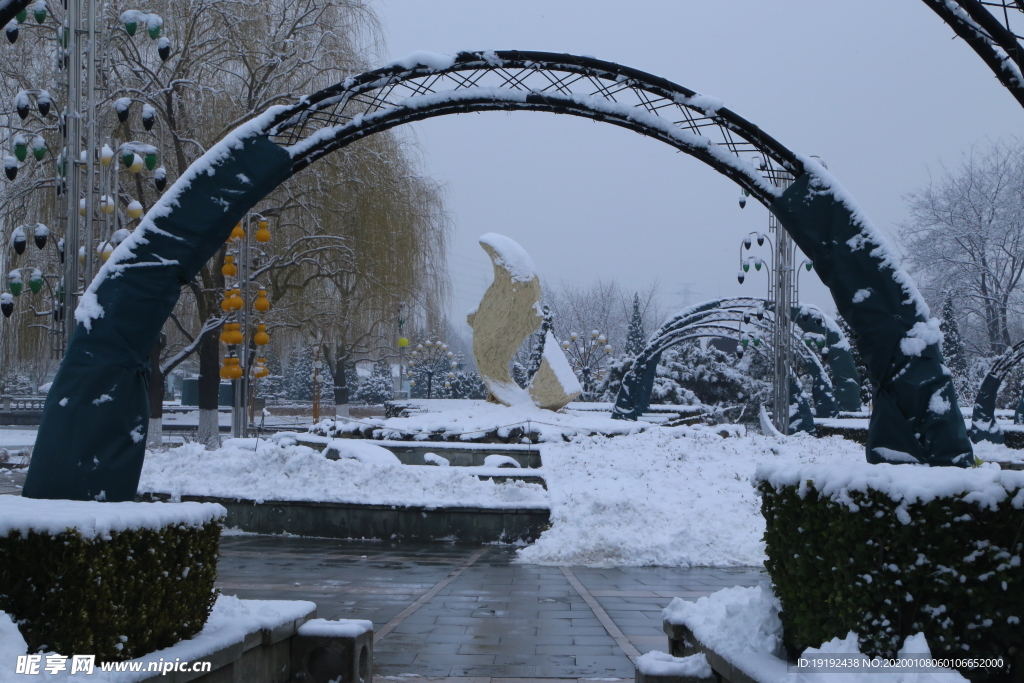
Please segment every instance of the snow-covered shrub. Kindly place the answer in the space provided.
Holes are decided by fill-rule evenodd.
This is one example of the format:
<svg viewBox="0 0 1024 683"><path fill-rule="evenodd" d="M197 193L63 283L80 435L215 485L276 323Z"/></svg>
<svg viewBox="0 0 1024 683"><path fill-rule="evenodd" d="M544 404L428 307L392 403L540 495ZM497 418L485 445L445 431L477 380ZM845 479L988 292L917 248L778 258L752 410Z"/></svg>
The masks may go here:
<svg viewBox="0 0 1024 683"><path fill-rule="evenodd" d="M64 654L95 654L100 662L131 660L193 636L203 628L217 595L214 588L223 506L209 504L119 503L41 500L0 496L0 610L15 617L31 653L43 648Z"/></svg>
<svg viewBox="0 0 1024 683"><path fill-rule="evenodd" d="M392 376L391 365L387 360L381 360L376 362L370 375L359 384L352 397L352 403L375 405L380 405L393 398L394 380Z"/></svg>
<svg viewBox="0 0 1024 683"><path fill-rule="evenodd" d="M762 465L755 474L765 521L766 566L781 603L785 645L791 656L852 631L858 634L863 653L892 658L908 635L924 633L935 657L1001 657L1009 666L1024 639L1024 532L1024 474L985 467L968 470L907 465L852 464L843 467ZM979 669L961 671L973 681L1010 679L985 677Z"/></svg>

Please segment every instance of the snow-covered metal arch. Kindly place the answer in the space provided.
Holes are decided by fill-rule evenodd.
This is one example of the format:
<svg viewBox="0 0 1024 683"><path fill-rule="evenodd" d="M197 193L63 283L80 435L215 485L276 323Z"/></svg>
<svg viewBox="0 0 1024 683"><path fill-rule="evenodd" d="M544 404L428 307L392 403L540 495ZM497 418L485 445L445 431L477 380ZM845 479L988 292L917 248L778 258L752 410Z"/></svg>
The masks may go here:
<svg viewBox="0 0 1024 683"><path fill-rule="evenodd" d="M635 420L649 408L657 366L664 351L697 337L717 336L732 339L755 351L761 351L761 342L768 348L771 331L770 317L773 313L769 303L762 299L740 297L709 301L689 307L670 317L651 337L622 379L612 414L613 419ZM839 411L832 380L817 354L805 345L803 337L794 333L789 342L811 376L815 410L819 417L834 417ZM814 306L794 307L791 315L802 330L817 334L820 328L832 333L823 335L834 345L838 354L849 353L848 345L837 325L815 324L815 312L824 317ZM812 431L813 424L809 407L805 410L801 407L798 414L807 418L801 420L801 431ZM851 357L849 364L840 364L841 372L850 367L857 373ZM793 394L797 404L801 402L802 389Z"/></svg>
<svg viewBox="0 0 1024 683"><path fill-rule="evenodd" d="M148 411L146 389L148 355L185 282L189 281L226 240L233 225L276 186L323 156L354 141L401 124L447 114L482 111L524 110L571 114L624 127L662 141L702 161L739 184L773 212L800 248L814 261L842 316L865 342L860 350L878 390L867 445L868 461L913 459L932 464L967 464L973 455L963 422L928 408L934 394L956 400L951 380L942 373L941 354L926 305L892 248L836 180L816 160L796 154L713 98L642 71L588 57L540 52L486 51L443 57L421 54L346 80L287 106L277 106L235 129L193 164L152 208L135 232L118 247L85 292L75 315L79 323L47 399L24 495L41 498L133 499L142 464Z"/></svg>
<svg viewBox="0 0 1024 683"><path fill-rule="evenodd" d="M996 402L1001 386L1011 371L1024 360L1024 340L1004 352L991 367L980 386L973 405L971 424L969 435L973 442L988 441L1001 444L1006 440L1003 431L996 420ZM1021 408L1024 404L1024 394L1022 394L1015 412L1015 423L1018 423Z"/></svg>

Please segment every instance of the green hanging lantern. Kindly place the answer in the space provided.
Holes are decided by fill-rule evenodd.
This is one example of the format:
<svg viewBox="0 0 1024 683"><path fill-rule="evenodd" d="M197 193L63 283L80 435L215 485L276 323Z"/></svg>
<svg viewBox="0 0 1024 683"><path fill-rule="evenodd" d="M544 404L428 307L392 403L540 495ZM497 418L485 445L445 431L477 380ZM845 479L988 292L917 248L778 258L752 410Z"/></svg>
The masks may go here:
<svg viewBox="0 0 1024 683"><path fill-rule="evenodd" d="M19 24L25 22L27 18L27 9L23 9L17 13L15 17Z"/></svg>
<svg viewBox="0 0 1024 683"><path fill-rule="evenodd" d="M124 26L126 31L129 36L133 36L136 34L138 27L138 22L136 18L132 17L124 20Z"/></svg>
<svg viewBox="0 0 1024 683"><path fill-rule="evenodd" d="M42 161L47 152L47 147L44 139L40 136L36 136L33 140L32 146L33 148L33 155L37 161Z"/></svg>
<svg viewBox="0 0 1024 683"><path fill-rule="evenodd" d="M155 152L145 153L144 159L144 163L147 170L152 171L156 168L157 164L157 155Z"/></svg>
<svg viewBox="0 0 1024 683"><path fill-rule="evenodd" d="M741 345L745 348L748 346L749 340L745 337L740 340Z"/></svg>
<svg viewBox="0 0 1024 683"><path fill-rule="evenodd" d="M26 160L28 152L27 140L21 134L14 137L14 154L19 162L23 162Z"/></svg>
<svg viewBox="0 0 1024 683"><path fill-rule="evenodd" d="M760 271L761 268L763 263L760 259L757 259L754 264L757 271Z"/></svg>
<svg viewBox="0 0 1024 683"><path fill-rule="evenodd" d="M753 343L755 347L759 346L761 340L758 336L753 339Z"/></svg>
<svg viewBox="0 0 1024 683"><path fill-rule="evenodd" d="M33 269L29 281L29 288L34 295L40 292L44 283L42 273L39 269Z"/></svg>
<svg viewBox="0 0 1024 683"><path fill-rule="evenodd" d="M742 265L742 268L744 272L749 272L750 266L750 265L749 261L744 261Z"/></svg>
<svg viewBox="0 0 1024 683"><path fill-rule="evenodd" d="M163 22L161 17L152 13L148 18L147 25L148 36L153 40L157 40L160 36Z"/></svg>
<svg viewBox="0 0 1024 683"><path fill-rule="evenodd" d="M11 293L15 296L19 296L23 289L23 283L19 271L13 271L9 276L9 288Z"/></svg>
<svg viewBox="0 0 1024 683"><path fill-rule="evenodd" d="M41 0L33 4L33 15L38 24L43 24L47 17L47 6L45 2Z"/></svg>
<svg viewBox="0 0 1024 683"><path fill-rule="evenodd" d="M129 167L133 164L135 157L135 152L127 148L122 154L122 162L125 167Z"/></svg>
<svg viewBox="0 0 1024 683"><path fill-rule="evenodd" d="M804 264L807 271L811 271L813 267L813 263L812 262L808 260Z"/></svg>

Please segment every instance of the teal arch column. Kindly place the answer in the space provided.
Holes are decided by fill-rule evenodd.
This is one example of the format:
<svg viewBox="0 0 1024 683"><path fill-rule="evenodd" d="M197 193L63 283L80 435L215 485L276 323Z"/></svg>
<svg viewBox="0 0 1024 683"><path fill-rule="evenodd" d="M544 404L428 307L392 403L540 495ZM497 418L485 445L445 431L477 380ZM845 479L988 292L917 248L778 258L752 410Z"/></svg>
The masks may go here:
<svg viewBox="0 0 1024 683"><path fill-rule="evenodd" d="M116 250L90 289L103 316L89 321L88 329L80 316L72 341L49 391L23 493L25 497L121 501L134 499L144 457L149 407L148 395L149 353L182 288L217 251L246 212L291 173L291 158L283 149L261 136L221 143L199 160L167 193L139 228ZM162 205L169 209L163 216L159 210ZM75 315L88 312L83 305Z"/></svg>
<svg viewBox="0 0 1024 683"><path fill-rule="evenodd" d="M814 262L818 275L831 292L840 314L858 334L859 348L871 379L878 388L874 398L866 449L867 460L872 463L909 461L937 465L970 466L974 454L964 426L951 377L943 371L937 324L929 325L926 311L918 308L912 281L904 274L897 275L896 265L878 256L880 246L867 238L853 202L826 185L820 176L810 173L798 179L769 207L802 251Z"/></svg>

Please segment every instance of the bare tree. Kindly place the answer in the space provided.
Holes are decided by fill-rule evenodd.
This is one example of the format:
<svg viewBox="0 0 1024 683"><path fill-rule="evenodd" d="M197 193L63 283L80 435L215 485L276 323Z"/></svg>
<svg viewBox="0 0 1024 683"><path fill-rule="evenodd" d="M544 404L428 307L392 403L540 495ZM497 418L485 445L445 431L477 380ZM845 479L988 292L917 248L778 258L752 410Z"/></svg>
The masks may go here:
<svg viewBox="0 0 1024 683"><path fill-rule="evenodd" d="M964 312L965 330L977 353L998 355L1013 342L1011 331L1015 319L1021 312L1021 278L1024 273L1024 148L1017 139L1009 143L998 143L981 150L972 149L955 169L944 169L941 177L926 188L908 195L911 219L901 226L900 233L909 265L930 298L940 306L942 291L954 291L959 309Z"/></svg>

